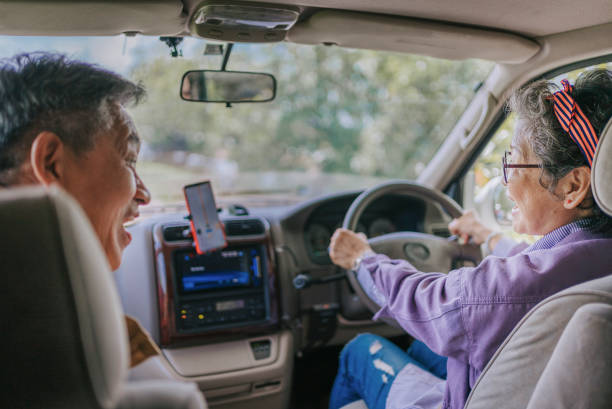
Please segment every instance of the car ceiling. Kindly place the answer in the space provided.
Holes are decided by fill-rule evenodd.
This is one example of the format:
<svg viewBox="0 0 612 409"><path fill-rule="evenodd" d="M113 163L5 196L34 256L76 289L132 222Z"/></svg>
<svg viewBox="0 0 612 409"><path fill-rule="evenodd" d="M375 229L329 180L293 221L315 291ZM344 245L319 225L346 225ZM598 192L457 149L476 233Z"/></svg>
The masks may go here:
<svg viewBox="0 0 612 409"><path fill-rule="evenodd" d="M384 49L425 54L452 59L474 57L509 63L521 63L533 56L539 49L538 38L549 35L612 22L612 0L591 0L581 3L571 0L409 0L269 0L265 3L286 4L300 9L300 20L289 32L287 40L300 43L330 42L349 47ZM198 0L170 0L50 1L13 0L0 2L0 34L23 35L114 35L124 33L138 33L146 35L189 35L189 19L202 2ZM381 32L381 28L390 27L379 37L372 38L373 34ZM364 29L351 30L347 39L346 27L360 27ZM208 4L224 4L228 1L207 1ZM500 47L508 57L504 60L500 55ZM346 24L335 24L344 19ZM241 3L257 3L248 0ZM318 18L318 14L328 19Z"/></svg>
<svg viewBox="0 0 612 409"><path fill-rule="evenodd" d="M298 4L311 7L332 8L409 17L498 29L530 37L538 37L606 23L612 21L612 2L608 0L592 0L580 2L565 0L401 0L345 0L285 1L281 2L272 0L271 3Z"/></svg>

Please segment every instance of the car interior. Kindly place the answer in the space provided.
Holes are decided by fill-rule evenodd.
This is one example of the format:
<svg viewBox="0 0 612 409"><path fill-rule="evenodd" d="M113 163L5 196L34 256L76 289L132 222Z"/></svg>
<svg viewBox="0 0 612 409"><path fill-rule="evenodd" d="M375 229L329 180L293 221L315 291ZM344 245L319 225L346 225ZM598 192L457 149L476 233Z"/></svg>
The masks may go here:
<svg viewBox="0 0 612 409"><path fill-rule="evenodd" d="M222 245L201 253L197 247L195 211L183 203L136 220L127 228L132 237L118 270L109 272L102 250L78 204L60 189L20 188L0 190L0 264L5 275L2 298L8 317L3 320L5 363L2 370L5 387L0 406L18 408L182 408L245 409L326 408L341 348L360 332L382 335L405 347L413 340L392 321L371 319L379 307L361 287L355 275L332 264L327 251L331 235L338 226L367 234L374 249L393 257L406 259L423 271L447 272L458 267L477 265L482 258L479 246L449 240L448 223L467 209L475 209L486 223L508 232L507 209L498 172L491 172L483 184L479 178L498 164L513 124L504 106L511 91L535 79L575 78L576 72L593 67L612 67L612 1L600 0L582 2L473 0L456 1L271 0L267 1L131 0L94 1L1 1L0 6L0 45L25 38L120 37L124 48L128 40L142 37L154 39L185 76L171 79L174 89L164 89L166 101L195 105L202 112L215 103L232 115L231 121L266 121L266 117L241 118L238 106L247 105L256 112L288 87L309 88L308 77L291 85L269 74L226 70L229 58L256 66L257 54L238 53L242 43L256 48L279 42L329 50L363 50L459 61L479 59L489 64L482 80L466 86L471 94L433 149L412 175L371 179L359 175L357 182L333 191L321 190L317 179L288 180L296 189L317 192L309 196L278 200L282 190L271 190L258 200L223 199L224 182L212 180L216 198L207 216L218 217L224 230ZM470 394L466 408L524 408L563 407L570 400L578 407L603 408L612 400L610 341L612 334L612 276L572 287L541 302L522 319L491 360ZM612 119L601 134L592 173L593 194L600 207L612 216ZM130 357L123 314L136 318L159 347L162 354L128 371ZM220 71L179 64L190 40L223 57ZM166 184L181 198L184 186L208 178L199 173L189 180L172 179ZM238 179L225 161L218 178L248 187L256 182ZM281 161L269 146L270 156L251 159L263 162ZM339 83L351 81L344 71L337 73ZM361 400L350 405L351 409L366 408ZM254 176L262 180L273 177L263 172ZM32 47L45 50L45 41ZM143 134L157 132L150 125ZM394 100L381 109L393 109Z"/></svg>

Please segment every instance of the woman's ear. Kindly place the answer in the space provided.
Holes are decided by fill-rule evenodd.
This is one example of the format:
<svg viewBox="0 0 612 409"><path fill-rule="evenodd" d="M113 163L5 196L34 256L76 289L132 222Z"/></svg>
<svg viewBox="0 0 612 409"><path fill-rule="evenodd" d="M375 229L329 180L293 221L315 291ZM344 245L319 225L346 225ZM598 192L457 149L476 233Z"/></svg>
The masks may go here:
<svg viewBox="0 0 612 409"><path fill-rule="evenodd" d="M64 171L65 149L64 142L54 133L46 131L40 133L35 137L30 150L30 163L34 176L38 182L46 186L56 182L60 182L63 176Z"/></svg>
<svg viewBox="0 0 612 409"><path fill-rule="evenodd" d="M559 183L559 187L563 196L564 203L563 204L566 209L573 209L577 207L587 198L590 193L591 169L585 166L582 166L571 170L568 174L561 179Z"/></svg>

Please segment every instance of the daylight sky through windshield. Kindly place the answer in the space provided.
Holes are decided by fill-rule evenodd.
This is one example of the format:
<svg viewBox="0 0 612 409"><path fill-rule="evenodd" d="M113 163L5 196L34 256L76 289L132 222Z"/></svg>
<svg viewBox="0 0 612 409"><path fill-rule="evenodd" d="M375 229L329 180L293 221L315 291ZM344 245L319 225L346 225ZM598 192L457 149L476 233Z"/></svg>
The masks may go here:
<svg viewBox="0 0 612 409"><path fill-rule="evenodd" d="M183 58L171 58L168 47L156 38L119 36L115 37L81 38L0 37L0 57L38 50L62 52L76 58L100 64L144 84L149 92L144 103L131 110L144 142L138 169L154 195L153 207L182 202L181 185L211 178L217 196L238 195L252 199L265 192L267 201L289 202L330 192L364 188L389 178L415 178L426 165L474 95L474 89L490 70L493 63L473 60L452 61L403 54L284 43L268 45L236 45L227 69L271 72L278 80L277 98L269 103L235 104L229 109L223 104L188 103L179 99L179 84L183 73L190 69L219 69L222 57L203 55L205 41L187 38L182 45Z"/></svg>

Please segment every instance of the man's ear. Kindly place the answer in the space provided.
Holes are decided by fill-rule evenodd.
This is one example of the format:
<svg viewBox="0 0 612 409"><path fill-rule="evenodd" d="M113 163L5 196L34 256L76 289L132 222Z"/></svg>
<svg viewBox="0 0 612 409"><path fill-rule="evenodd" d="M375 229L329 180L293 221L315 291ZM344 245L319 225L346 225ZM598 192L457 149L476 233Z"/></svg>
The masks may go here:
<svg viewBox="0 0 612 409"><path fill-rule="evenodd" d="M64 143L55 133L45 131L38 134L35 138L32 144L30 154L30 164L35 177L39 183L47 186L55 182L60 182L63 176L64 170L64 162L66 153Z"/></svg>
<svg viewBox="0 0 612 409"><path fill-rule="evenodd" d="M585 166L572 169L569 173L560 180L559 186L562 190L564 203L563 204L566 209L573 209L579 206L585 198L587 198L590 192L591 169Z"/></svg>

